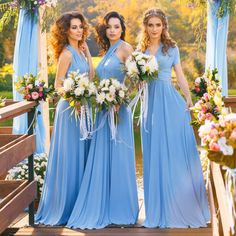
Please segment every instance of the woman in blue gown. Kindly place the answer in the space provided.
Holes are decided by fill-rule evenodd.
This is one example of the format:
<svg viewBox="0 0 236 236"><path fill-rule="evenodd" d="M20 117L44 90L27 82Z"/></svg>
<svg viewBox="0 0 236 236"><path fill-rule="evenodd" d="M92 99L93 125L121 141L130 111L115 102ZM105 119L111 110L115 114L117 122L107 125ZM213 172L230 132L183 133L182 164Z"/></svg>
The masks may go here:
<svg viewBox="0 0 236 236"><path fill-rule="evenodd" d="M143 34L139 46L140 50L148 54L154 54L159 65L159 73L157 79L151 82L148 87L148 111L147 118L142 119L142 141L143 159L145 211L146 217L144 224L147 227L159 227L163 228L168 227L175 228L202 227L206 226L209 219L209 214L208 203L200 161L193 131L190 125L190 113L188 108L192 106L191 96L189 90L187 82L183 74L181 66L178 47L170 37L168 31L168 24L166 16L160 9L151 9L146 12L143 19ZM178 83L187 101L179 94L171 83L171 77L172 67L175 70Z"/></svg>
<svg viewBox="0 0 236 236"><path fill-rule="evenodd" d="M86 160L88 153L88 140L81 141L79 121L76 121L74 115L71 115L71 109L67 109L69 105L67 101L61 98L57 106L54 123L54 127L52 136L44 185L43 190L36 217L36 222L48 225L57 225L66 224L74 206L80 187L85 168ZM83 15L78 12L69 12L62 15L56 22L51 31L51 41L54 51L56 60L58 60L58 64L55 82L55 88L57 89L63 86L63 81L69 72L79 70L80 73L89 73L92 77L93 68L92 70L91 56L85 42L88 32L88 25L86 20ZM85 54L87 58L86 61Z"/></svg>
<svg viewBox="0 0 236 236"><path fill-rule="evenodd" d="M73 211L67 225L68 227L86 229L95 229L102 228L110 224L135 224L138 214L138 206L137 191L135 173L135 158L132 120L132 116L125 106L121 106L119 110L119 120L116 140L112 140L111 130L109 124L109 118L105 110L98 112L96 116L95 129L97 129L92 138L85 171L79 194ZM105 53L97 68L97 73L100 80L112 78L116 78L123 83L125 75L121 65L132 52L132 47L127 43L123 41L125 34L125 26L123 17L116 12L110 12L104 17L104 22L97 27L98 37L98 41Z"/></svg>

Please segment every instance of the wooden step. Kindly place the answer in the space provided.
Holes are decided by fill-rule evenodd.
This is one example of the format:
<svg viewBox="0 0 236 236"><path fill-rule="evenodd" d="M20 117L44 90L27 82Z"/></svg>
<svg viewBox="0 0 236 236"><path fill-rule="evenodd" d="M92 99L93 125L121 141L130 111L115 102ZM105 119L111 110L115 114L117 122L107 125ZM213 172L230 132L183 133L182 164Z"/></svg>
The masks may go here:
<svg viewBox="0 0 236 236"><path fill-rule="evenodd" d="M14 235L17 236L26 236L30 235L41 236L94 236L109 236L107 235L116 236L147 236L145 235L152 236L189 236L212 236L212 229L209 227L205 228L191 229L149 229L141 227L137 228L136 227L130 228L108 228L96 230L74 230L62 227L26 227L18 230Z"/></svg>

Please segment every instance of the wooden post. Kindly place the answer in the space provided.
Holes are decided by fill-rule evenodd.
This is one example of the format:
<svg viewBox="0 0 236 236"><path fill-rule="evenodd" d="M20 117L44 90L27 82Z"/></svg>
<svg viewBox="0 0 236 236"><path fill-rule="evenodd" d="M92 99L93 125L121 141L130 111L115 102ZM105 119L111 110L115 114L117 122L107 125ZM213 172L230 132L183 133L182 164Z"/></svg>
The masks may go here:
<svg viewBox="0 0 236 236"><path fill-rule="evenodd" d="M34 180L34 156L32 153L28 158L28 169L29 173L28 178L29 182L33 182ZM34 108L29 112L28 113L28 135L32 135L34 131L33 128L33 121L35 113L36 112ZM34 201L32 201L29 205L29 224L30 226L34 226Z"/></svg>
<svg viewBox="0 0 236 236"><path fill-rule="evenodd" d="M47 46L46 33L44 32L42 32L41 26L39 28L39 37L38 44L39 42L38 50L39 68L40 76L45 82L48 87L48 80L47 61ZM45 129L45 150L48 155L49 150L50 140L50 130L49 111L49 104L48 102L44 102L42 106L43 110L42 113ZM39 12L40 21L40 26L42 21L42 16L43 16L45 9L45 5L44 7L40 7Z"/></svg>

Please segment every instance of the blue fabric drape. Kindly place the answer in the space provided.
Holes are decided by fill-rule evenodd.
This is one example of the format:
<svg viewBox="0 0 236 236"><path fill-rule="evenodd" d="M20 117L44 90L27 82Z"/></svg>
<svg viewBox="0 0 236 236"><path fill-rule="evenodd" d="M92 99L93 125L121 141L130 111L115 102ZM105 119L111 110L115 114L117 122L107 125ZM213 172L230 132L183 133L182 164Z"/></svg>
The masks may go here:
<svg viewBox="0 0 236 236"><path fill-rule="evenodd" d="M208 1L208 14L207 31L207 35L206 58L206 69L209 68L211 69L216 68L218 69L218 74L221 81L222 91L222 96L228 96L228 86L227 63L227 59L226 55L227 43L228 29L229 15L228 13L221 18L217 18L217 15L216 15L220 5L220 0L218 1Z"/></svg>
<svg viewBox="0 0 236 236"><path fill-rule="evenodd" d="M39 26L38 22L34 19L23 9L20 10L17 32L15 44L13 64L13 68L14 72L13 77L13 97L14 101L22 101L23 99L22 95L18 93L15 89L14 82L18 81L18 77L26 74L26 73L30 74L37 75L38 71L38 42ZM36 137L36 153L42 153L46 150L44 148L45 136L45 130L42 115L38 115L35 129ZM24 114L13 119L13 134L22 134L26 133L28 125L27 118L27 114ZM40 104L37 108L40 112L42 108Z"/></svg>

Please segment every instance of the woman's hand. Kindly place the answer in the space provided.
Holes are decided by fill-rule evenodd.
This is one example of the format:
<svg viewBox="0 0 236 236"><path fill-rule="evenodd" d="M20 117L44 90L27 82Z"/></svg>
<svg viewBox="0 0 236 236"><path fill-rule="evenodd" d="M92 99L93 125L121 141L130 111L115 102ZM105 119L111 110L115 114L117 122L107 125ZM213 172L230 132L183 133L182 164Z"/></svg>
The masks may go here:
<svg viewBox="0 0 236 236"><path fill-rule="evenodd" d="M81 47L82 50L86 57L90 56L90 52L88 46L86 42L84 42Z"/></svg>
<svg viewBox="0 0 236 236"><path fill-rule="evenodd" d="M187 108L188 109L192 107L193 107L193 103L191 97L190 96L186 98L186 102Z"/></svg>

